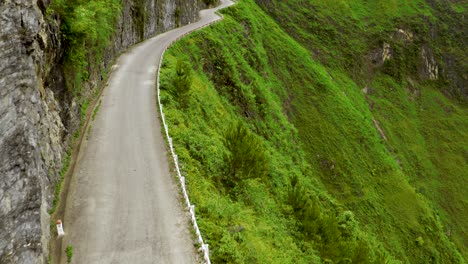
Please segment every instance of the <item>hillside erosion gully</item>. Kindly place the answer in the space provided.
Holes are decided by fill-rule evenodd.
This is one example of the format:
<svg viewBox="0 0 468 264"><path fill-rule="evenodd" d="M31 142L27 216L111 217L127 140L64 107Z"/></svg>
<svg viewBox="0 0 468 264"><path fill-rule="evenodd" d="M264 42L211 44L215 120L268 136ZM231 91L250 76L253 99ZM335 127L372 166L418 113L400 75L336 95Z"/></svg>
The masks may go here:
<svg viewBox="0 0 468 264"><path fill-rule="evenodd" d="M67 256L63 252L67 246L73 246L73 263L199 263L188 226L188 210L182 210L179 198L179 191L170 174L166 147L157 115L155 82L160 60L165 49L174 41L188 33L220 19L215 12L234 3L230 1L222 0L218 7L201 11L199 21L162 34L147 40L131 48L117 60L101 98L102 102L86 141L84 140L73 171L65 203L65 213L63 217L65 236L52 239L55 246L53 260L58 263L67 263Z"/></svg>

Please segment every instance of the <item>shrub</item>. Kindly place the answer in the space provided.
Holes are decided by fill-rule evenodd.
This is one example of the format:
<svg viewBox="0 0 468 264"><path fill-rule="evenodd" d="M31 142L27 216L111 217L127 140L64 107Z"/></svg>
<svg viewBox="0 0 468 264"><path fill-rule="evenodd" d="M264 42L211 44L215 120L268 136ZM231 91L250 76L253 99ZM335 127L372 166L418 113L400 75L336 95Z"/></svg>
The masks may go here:
<svg viewBox="0 0 468 264"><path fill-rule="evenodd" d="M354 214L350 211L345 211L337 217L334 212L322 211L316 198L312 197L299 181L297 175L291 179L291 187L288 194L288 201L293 210L294 217L297 219L299 230L304 240L311 242L316 246L320 253L320 255L325 263L368 263L374 261L371 258L371 249L366 238L361 235L359 231L358 224L354 218ZM381 252L376 251L375 254L379 255Z"/></svg>
<svg viewBox="0 0 468 264"><path fill-rule="evenodd" d="M420 235L415 241L418 246L423 246L424 245L424 241L422 237Z"/></svg>
<svg viewBox="0 0 468 264"><path fill-rule="evenodd" d="M188 98L191 86L192 86L192 71L191 66L187 63L180 60L177 61L175 76L173 82L176 94L178 97L179 102L182 107L186 107L188 102Z"/></svg>
<svg viewBox="0 0 468 264"><path fill-rule="evenodd" d="M226 172L222 180L225 186L229 189L234 187L244 180L254 178L263 178L268 172L268 161L262 142L239 121L235 124L230 125L225 134L223 143L227 150L224 157L224 161L226 166Z"/></svg>
<svg viewBox="0 0 468 264"><path fill-rule="evenodd" d="M70 245L69 244L66 248L67 262L67 263L71 263L73 254L73 247Z"/></svg>

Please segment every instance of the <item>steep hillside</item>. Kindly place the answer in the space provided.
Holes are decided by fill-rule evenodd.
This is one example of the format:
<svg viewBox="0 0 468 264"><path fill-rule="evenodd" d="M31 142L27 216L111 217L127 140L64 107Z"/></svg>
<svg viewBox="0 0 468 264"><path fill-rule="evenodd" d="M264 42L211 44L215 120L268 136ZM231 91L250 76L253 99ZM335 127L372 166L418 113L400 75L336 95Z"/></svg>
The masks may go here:
<svg viewBox="0 0 468 264"><path fill-rule="evenodd" d="M333 1L335 5L308 4L303 1L259 2L264 10L251 0L244 0L225 11L225 21L181 40L166 53L161 79L163 102L174 140L200 220L199 224L210 245L213 261L219 263L466 263L467 199L467 133L466 87L464 42L457 30L464 30L463 20L447 22L448 38L424 42L427 31L419 32L428 23L437 23L440 14L451 17L443 8L453 8L454 14L463 14L465 9L461 4L429 5L419 1L410 1L406 4L384 1L374 7L356 1L349 5L344 1Z"/></svg>
<svg viewBox="0 0 468 264"><path fill-rule="evenodd" d="M312 52L314 58L329 68L343 70L366 94L366 100L378 126L384 135L385 146L392 154L416 191L432 201L441 212L446 231L460 248L466 248L468 244L466 209L468 205L466 186L467 181L466 162L467 145L466 126L466 109L468 97L468 69L467 46L468 24L465 18L467 3L435 0L427 1L356 1L350 2L337 0L325 4L319 1L279 1L268 3L258 0L263 9L273 16L281 27Z"/></svg>
<svg viewBox="0 0 468 264"><path fill-rule="evenodd" d="M466 101L468 94L468 79L466 75L468 68L465 49L467 45L465 10L468 4L460 2L452 3L446 0L378 1L348 1L338 0L326 1L269 1L257 0L256 2L269 14L273 17L286 32L311 51L314 58L329 67L339 67L345 69L359 85L365 85L372 81L375 74L382 71L400 81L410 77L415 81L438 80L437 86L454 99Z"/></svg>

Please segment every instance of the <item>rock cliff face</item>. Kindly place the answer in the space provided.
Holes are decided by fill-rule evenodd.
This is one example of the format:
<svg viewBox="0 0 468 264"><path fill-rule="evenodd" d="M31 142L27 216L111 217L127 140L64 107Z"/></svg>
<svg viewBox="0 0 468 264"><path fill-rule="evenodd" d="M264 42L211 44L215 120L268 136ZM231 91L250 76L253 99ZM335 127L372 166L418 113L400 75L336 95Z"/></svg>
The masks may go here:
<svg viewBox="0 0 468 264"><path fill-rule="evenodd" d="M47 254L49 217L47 212L54 184L57 180L58 170L61 164L63 124L57 113L61 110L59 104L55 101L53 92L43 86L43 77L49 75L48 66L57 62L60 49L58 26L56 22L46 23L44 19L45 3L40 1L22 0L11 1L7 0L0 4L0 176L0 263L40 263L44 258L40 255Z"/></svg>
<svg viewBox="0 0 468 264"><path fill-rule="evenodd" d="M67 93L60 63L63 52L59 18L52 16L46 19L46 12L51 0L0 0L0 263L47 263L48 243L50 236L48 211L51 207L55 185L58 181L64 152L68 147L70 138L74 131L79 128L80 116L80 107L75 98ZM200 6L197 0L134 0L125 1L113 40L107 50L102 67L108 67L117 54L138 41L153 35L196 20ZM95 73L90 76L90 80L83 89L93 90L102 82L100 74ZM145 11L144 18L138 17L142 15L138 8Z"/></svg>

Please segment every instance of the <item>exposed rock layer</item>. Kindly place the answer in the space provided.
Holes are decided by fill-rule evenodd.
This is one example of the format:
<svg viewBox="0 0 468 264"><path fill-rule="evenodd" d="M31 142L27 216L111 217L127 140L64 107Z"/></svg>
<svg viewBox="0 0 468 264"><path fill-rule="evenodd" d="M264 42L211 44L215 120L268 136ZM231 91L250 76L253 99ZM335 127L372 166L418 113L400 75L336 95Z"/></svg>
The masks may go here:
<svg viewBox="0 0 468 264"><path fill-rule="evenodd" d="M54 187L58 181L64 152L68 147L70 137L79 126L80 120L80 106L73 97L66 92L63 71L60 64L63 54L62 42L59 30L60 20L53 17L46 20L46 9L51 2L48 0L1 0L0 7L0 263L47 263L48 243L50 236L48 211L51 207ZM125 1L113 40L107 50L101 68L107 68L120 52L141 40L153 35L196 20L200 6L197 0L134 0ZM97 87L101 81L101 74L93 73L85 87L85 94ZM134 10L137 3L145 5L145 18L143 24L138 25Z"/></svg>

